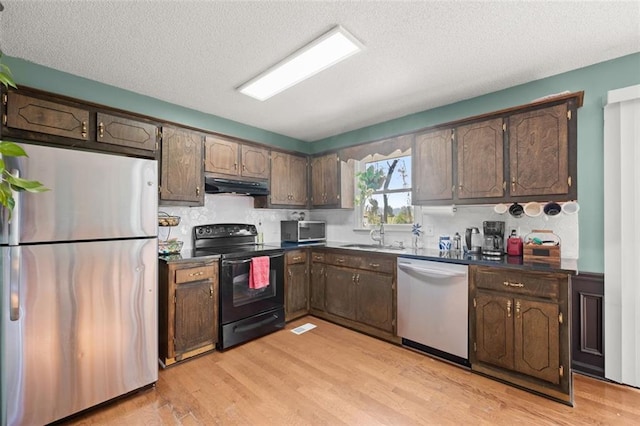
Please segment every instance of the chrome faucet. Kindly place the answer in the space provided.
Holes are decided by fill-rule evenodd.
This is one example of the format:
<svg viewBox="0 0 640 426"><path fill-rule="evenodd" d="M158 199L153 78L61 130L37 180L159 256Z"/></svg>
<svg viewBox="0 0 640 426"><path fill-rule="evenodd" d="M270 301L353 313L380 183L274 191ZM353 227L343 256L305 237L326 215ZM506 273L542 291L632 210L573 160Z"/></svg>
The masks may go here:
<svg viewBox="0 0 640 426"><path fill-rule="evenodd" d="M384 242L384 222L383 224L384 219L382 215L380 217L380 228L376 230L376 229L371 230L370 235L372 240L377 241L381 247L385 245Z"/></svg>

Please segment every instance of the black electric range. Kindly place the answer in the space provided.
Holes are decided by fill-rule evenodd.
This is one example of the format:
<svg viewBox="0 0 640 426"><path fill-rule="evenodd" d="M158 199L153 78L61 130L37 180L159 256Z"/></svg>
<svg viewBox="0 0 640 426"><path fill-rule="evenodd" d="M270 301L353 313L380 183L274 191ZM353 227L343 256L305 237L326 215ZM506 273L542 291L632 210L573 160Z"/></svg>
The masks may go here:
<svg viewBox="0 0 640 426"><path fill-rule="evenodd" d="M279 247L256 243L257 229L255 225L247 224L212 224L193 227L193 247L194 257L212 255L220 255L219 288L219 335L218 348L223 350L280 329L284 328L284 250ZM249 279L255 268L254 257L268 257L268 270L262 271L268 278L268 282L256 288Z"/></svg>
<svg viewBox="0 0 640 426"><path fill-rule="evenodd" d="M269 255L273 253L283 252L280 246L260 244L256 243L257 234L257 229L255 225L249 224L212 224L193 227L193 243L194 257L210 255L219 255L225 259L240 257Z"/></svg>

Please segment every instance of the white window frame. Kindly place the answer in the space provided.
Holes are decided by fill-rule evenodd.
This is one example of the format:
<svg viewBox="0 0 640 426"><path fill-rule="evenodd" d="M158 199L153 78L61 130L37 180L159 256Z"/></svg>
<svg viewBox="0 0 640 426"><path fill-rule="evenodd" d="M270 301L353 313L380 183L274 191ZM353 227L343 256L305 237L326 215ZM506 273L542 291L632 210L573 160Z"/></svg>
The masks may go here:
<svg viewBox="0 0 640 426"><path fill-rule="evenodd" d="M375 154L371 154L359 161L355 161L354 170L354 187L357 192L358 182L357 173L363 171L367 162L390 160L399 157L412 156L411 148L404 151L397 150L388 155ZM363 205L355 203L354 208L354 231L366 231L368 232L372 229L377 229L379 225L369 225L365 226L363 223ZM385 230L403 232L411 232L412 228L412 224L388 224L384 224ZM412 204L414 223L416 219L419 212L419 207ZM411 183L411 187L407 188L408 191L412 191L413 181Z"/></svg>

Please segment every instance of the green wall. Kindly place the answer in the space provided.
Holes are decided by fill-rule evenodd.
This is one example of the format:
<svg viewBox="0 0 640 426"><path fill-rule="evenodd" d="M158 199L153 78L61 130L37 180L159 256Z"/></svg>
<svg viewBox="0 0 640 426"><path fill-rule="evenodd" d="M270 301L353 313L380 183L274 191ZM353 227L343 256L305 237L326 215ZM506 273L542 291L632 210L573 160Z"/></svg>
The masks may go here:
<svg viewBox="0 0 640 426"><path fill-rule="evenodd" d="M317 141L311 144L240 123L161 101L118 88L82 78L15 58L5 56L3 60L13 71L17 83L89 101L238 137L287 149L310 154L383 138L458 119L527 103L542 96L563 91L585 91L584 104L578 111L578 200L581 206L580 217L580 250L579 269L585 272L604 272L603 155L603 106L607 91L632 85L640 84L640 52L616 59L441 107L421 112Z"/></svg>
<svg viewBox="0 0 640 426"><path fill-rule="evenodd" d="M100 83L29 62L21 59L4 56L2 61L10 68L18 86L23 85L88 101L186 125L205 130L212 131L289 150L307 153L309 147L306 142L233 121L166 102L112 86Z"/></svg>
<svg viewBox="0 0 640 426"><path fill-rule="evenodd" d="M609 90L640 84L640 52L619 58L528 83L478 97L399 118L314 142L309 153L315 153L387 137L454 120L527 103L542 96L567 90L572 92L585 91L584 104L578 111L578 200L581 207L579 215L579 254L579 269L584 272L604 272L604 188L603 155L604 151L603 132L603 107Z"/></svg>

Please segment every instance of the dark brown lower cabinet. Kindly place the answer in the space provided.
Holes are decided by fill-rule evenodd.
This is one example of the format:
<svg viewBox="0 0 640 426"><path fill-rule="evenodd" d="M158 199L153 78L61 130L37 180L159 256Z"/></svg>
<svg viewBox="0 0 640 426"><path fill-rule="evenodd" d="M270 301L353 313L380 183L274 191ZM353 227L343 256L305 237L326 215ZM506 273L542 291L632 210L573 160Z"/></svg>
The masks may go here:
<svg viewBox="0 0 640 426"><path fill-rule="evenodd" d="M166 366L214 349L218 339L218 260L209 260L182 262L168 262L161 260L159 266L159 357L162 365Z"/></svg>
<svg viewBox="0 0 640 426"><path fill-rule="evenodd" d="M470 266L469 328L470 362L473 370L502 380L571 405L573 401L569 343L569 294L570 278L569 274L525 271L479 266Z"/></svg>
<svg viewBox="0 0 640 426"><path fill-rule="evenodd" d="M325 309L327 313L348 319L356 320L356 310L355 299L356 295L355 280L355 272L349 269L330 265L327 266L325 289Z"/></svg>
<svg viewBox="0 0 640 426"><path fill-rule="evenodd" d="M312 253L311 276L311 314L336 323L398 344L400 340L396 335L396 291L395 256L365 252L325 249L314 249Z"/></svg>
<svg viewBox="0 0 640 426"><path fill-rule="evenodd" d="M310 308L311 314L315 310L325 312L325 296L326 274L326 266L321 263L312 263L311 267L310 284Z"/></svg>
<svg viewBox="0 0 640 426"><path fill-rule="evenodd" d="M286 265L285 282L285 320L290 321L305 315L309 314L309 286L308 251L305 249L301 250L295 250L287 252L285 258Z"/></svg>
<svg viewBox="0 0 640 426"><path fill-rule="evenodd" d="M604 378L604 329L603 325L604 315L604 274L580 273L572 278L572 366L573 370L600 378Z"/></svg>

